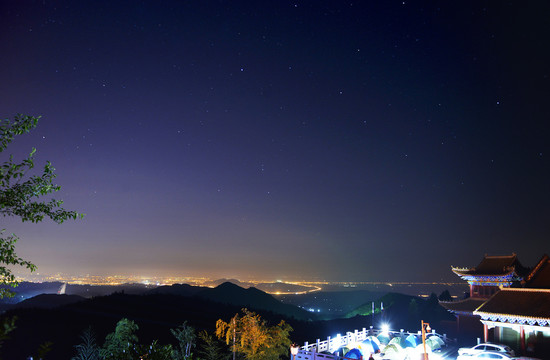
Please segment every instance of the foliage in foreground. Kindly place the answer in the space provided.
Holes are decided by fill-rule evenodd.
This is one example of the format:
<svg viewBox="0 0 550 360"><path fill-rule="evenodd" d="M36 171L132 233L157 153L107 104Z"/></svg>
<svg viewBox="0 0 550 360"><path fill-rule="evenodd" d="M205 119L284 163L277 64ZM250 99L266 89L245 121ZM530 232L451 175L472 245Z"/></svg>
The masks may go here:
<svg viewBox="0 0 550 360"><path fill-rule="evenodd" d="M100 360L100 349L96 342L95 336L93 332L91 327L88 327L83 333L80 337L82 339L82 343L75 346L77 353L77 355L70 360Z"/></svg>
<svg viewBox="0 0 550 360"><path fill-rule="evenodd" d="M132 360L136 359L145 360L179 360L181 359L192 360L192 355L189 350L195 346L195 332L193 328L184 323L175 329L171 329L172 334L175 336L179 343L179 348L174 349L172 345L160 345L156 339L150 345L140 344L136 333L139 328L135 322L129 319L123 318L117 324L114 332L108 334L102 347L98 347L93 331L88 327L81 336L82 342L75 346L77 354L70 360Z"/></svg>
<svg viewBox="0 0 550 360"><path fill-rule="evenodd" d="M131 360L135 358L139 355L136 346L138 342L138 338L135 334L139 326L132 321L125 318L117 323L115 331L107 335L103 346L100 352L101 359L112 360L121 360L126 359Z"/></svg>
<svg viewBox="0 0 550 360"><path fill-rule="evenodd" d="M199 332L200 346L196 357L191 351L196 345L196 338L195 329L185 322L176 328L170 330L178 342L175 347L170 344L161 346L156 339L149 345L140 344L136 333L139 328L135 322L125 318L121 319L116 325L115 331L107 335L103 347L98 346L93 331L89 328L85 330L81 336L82 343L75 346L76 354L71 360L196 360L229 360L231 355L228 348L218 340L223 338L227 344L234 348L239 359L258 359L275 360L287 356L290 343L289 334L293 329L282 320L278 325L270 327L260 316L246 309L242 309L242 314L236 314L227 324L221 319L217 321L215 335L205 331Z"/></svg>
<svg viewBox="0 0 550 360"><path fill-rule="evenodd" d="M293 328L282 320L278 325L270 327L259 315L243 307L242 315L236 314L229 322L225 322L221 319L216 322L216 336L221 339L225 339L226 344L231 345L234 352L242 354L247 360L275 360L287 354L291 343L289 335Z"/></svg>
<svg viewBox="0 0 550 360"><path fill-rule="evenodd" d="M204 330L199 333L199 337L201 341L201 349L197 352L200 356L199 358L203 360L227 360L230 358L230 354L227 348L222 347L218 339Z"/></svg>
<svg viewBox="0 0 550 360"><path fill-rule="evenodd" d="M170 330L172 334L178 341L178 347L173 350L173 354L172 356L174 360L188 360L192 358L192 354L191 350L195 345L195 331L193 327L189 326L185 322L177 328Z"/></svg>
<svg viewBox="0 0 550 360"><path fill-rule="evenodd" d="M17 163L12 155L0 165L0 214L5 217L19 217L23 222L28 221L35 223L42 221L46 217L57 223L61 223L69 219L76 219L83 216L75 211L67 211L62 207L63 201L54 199L40 200L51 194L60 190L60 186L54 184L55 170L50 162L46 162L41 175L31 175L27 174L34 168L34 156L37 149L33 147L27 158ZM18 283L9 266L14 265L24 267L32 271L36 269L35 265L17 256L15 252L15 245L18 239L14 234L5 235L5 229L1 229L0 234L0 285L16 287ZM4 152L15 136L27 133L37 126L40 117L26 116L18 114L13 120L9 119L0 120L0 153ZM13 291L4 287L0 289L0 298L14 296Z"/></svg>
<svg viewBox="0 0 550 360"><path fill-rule="evenodd" d="M40 176L28 174L34 167L34 156L37 149L33 148L28 156L20 162L16 162L12 154L0 166L0 215L7 217L18 217L23 222L29 221L35 223L40 222L47 217L57 223L61 223L68 219L76 219L84 216L74 211L67 211L62 207L63 201L51 198L44 200L49 195L60 190L60 186L54 184L55 170L49 160L45 165ZM14 234L5 235L5 229L0 229L0 299L14 296L14 292L8 287L16 287L19 283L12 271L11 266L20 266L30 270L31 272L36 270L36 266L31 262L23 259L17 255L15 247L18 237ZM4 152L15 137L29 132L37 126L39 117L27 116L17 114L13 120L9 119L0 120L0 153ZM0 336L0 343L8 338L8 334L15 328L14 322L15 318L3 320ZM51 349L52 343L46 341L38 350L37 358L42 359Z"/></svg>

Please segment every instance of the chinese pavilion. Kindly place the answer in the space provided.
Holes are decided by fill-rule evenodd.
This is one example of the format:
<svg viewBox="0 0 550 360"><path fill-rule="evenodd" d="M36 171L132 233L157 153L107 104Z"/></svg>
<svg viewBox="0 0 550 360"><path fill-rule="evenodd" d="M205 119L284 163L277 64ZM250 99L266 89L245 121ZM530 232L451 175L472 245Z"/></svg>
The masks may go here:
<svg viewBox="0 0 550 360"><path fill-rule="evenodd" d="M527 272L526 268L522 266L518 259L516 254L501 256L490 256L486 254L479 264L475 267L471 268L464 268L452 267L452 271L464 280L468 282L470 288L469 297L463 300L455 302L442 303L441 305L454 314L456 318L457 328L458 333L474 334L480 337L484 334L484 328L479 320L479 316L474 315L474 311L478 308L502 288L506 287L519 286Z"/></svg>
<svg viewBox="0 0 550 360"><path fill-rule="evenodd" d="M523 353L535 353L548 355L550 351L550 258L545 254L540 261L521 283L522 287L513 289L503 289L489 299L474 311L474 315L480 316L484 327L484 337L487 342L489 329L493 329L493 341L506 343L516 347Z"/></svg>
<svg viewBox="0 0 550 360"><path fill-rule="evenodd" d="M490 340L507 344L515 348L521 353L536 354L550 354L550 257L545 254L535 267L530 271L519 263L516 254L508 256L486 256L477 267L469 269L452 268L453 272L469 283L470 287L470 298L459 302L441 304L457 316L457 323L464 319L475 320L482 325L484 342Z"/></svg>
<svg viewBox="0 0 550 360"><path fill-rule="evenodd" d="M470 284L470 298L487 299L498 291L503 287L510 287L519 285L524 277L528 273L528 269L522 266L515 253L507 256L491 256L485 255L479 265L473 268L460 268L452 267L452 271Z"/></svg>

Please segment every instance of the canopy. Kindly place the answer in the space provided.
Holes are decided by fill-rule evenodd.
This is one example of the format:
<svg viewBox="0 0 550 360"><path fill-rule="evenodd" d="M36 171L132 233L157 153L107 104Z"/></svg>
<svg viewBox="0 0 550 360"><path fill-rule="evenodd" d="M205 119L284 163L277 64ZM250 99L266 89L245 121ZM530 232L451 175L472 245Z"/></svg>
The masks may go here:
<svg viewBox="0 0 550 360"><path fill-rule="evenodd" d="M403 338L399 337L396 337L390 340L389 345L396 345L403 349L406 348L408 343Z"/></svg>
<svg viewBox="0 0 550 360"><path fill-rule="evenodd" d="M389 334L385 333L380 333L377 337L377 338L381 344L388 344L390 342L390 338Z"/></svg>
<svg viewBox="0 0 550 360"><path fill-rule="evenodd" d="M426 339L426 346L430 348L432 351L441 349L441 346L439 342L436 340L440 339L436 337L434 337Z"/></svg>
<svg viewBox="0 0 550 360"><path fill-rule="evenodd" d="M375 353L379 352L380 348L378 344L374 340L368 339L367 339L363 341L360 346L361 350L363 350L364 354L366 352L374 354Z"/></svg>
<svg viewBox="0 0 550 360"><path fill-rule="evenodd" d="M362 359L363 357L363 355L359 349L355 348L353 348L345 354L344 359Z"/></svg>
<svg viewBox="0 0 550 360"><path fill-rule="evenodd" d="M398 345L393 344L387 345L384 350L384 358L395 359L404 359L407 355L405 351Z"/></svg>
<svg viewBox="0 0 550 360"><path fill-rule="evenodd" d="M350 348L344 345L345 346L342 346L335 351L334 350L333 355L338 355L336 356L342 357L348 352L350 351Z"/></svg>
<svg viewBox="0 0 550 360"><path fill-rule="evenodd" d="M421 342L418 338L418 337L412 334L409 334L405 340L407 344L407 347L415 347L420 344L421 344Z"/></svg>
<svg viewBox="0 0 550 360"><path fill-rule="evenodd" d="M431 341L436 342L441 346L439 347L443 347L445 344L444 340L439 337L438 335L432 334L431 334L428 339L433 340Z"/></svg>
<svg viewBox="0 0 550 360"><path fill-rule="evenodd" d="M380 349L380 345L381 345L380 341L377 337L373 336L368 336L366 339L366 340L370 340L376 343Z"/></svg>

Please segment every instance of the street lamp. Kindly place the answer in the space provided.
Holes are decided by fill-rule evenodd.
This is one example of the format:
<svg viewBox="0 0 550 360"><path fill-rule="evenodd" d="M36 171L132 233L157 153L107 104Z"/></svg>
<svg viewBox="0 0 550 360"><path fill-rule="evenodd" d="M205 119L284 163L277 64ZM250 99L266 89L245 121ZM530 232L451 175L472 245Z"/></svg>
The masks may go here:
<svg viewBox="0 0 550 360"><path fill-rule="evenodd" d="M295 358L299 351L300 347L295 343L293 343L290 348L290 351L292 355L292 359L295 360Z"/></svg>
<svg viewBox="0 0 550 360"><path fill-rule="evenodd" d="M432 331L431 330L429 323L425 322L422 319L421 321L422 339L424 354L423 358L424 360L428 360L428 355L426 351L426 331L428 332Z"/></svg>

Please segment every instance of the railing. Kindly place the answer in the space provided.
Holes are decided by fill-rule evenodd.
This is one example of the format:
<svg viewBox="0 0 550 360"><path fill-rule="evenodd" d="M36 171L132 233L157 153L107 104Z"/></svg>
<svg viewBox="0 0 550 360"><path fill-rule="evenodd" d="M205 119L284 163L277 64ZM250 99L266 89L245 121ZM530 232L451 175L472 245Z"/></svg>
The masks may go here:
<svg viewBox="0 0 550 360"><path fill-rule="evenodd" d="M324 354L321 352L326 352L333 353L339 348L353 342L360 342L367 339L368 336L377 336L385 331L378 329L374 329L372 326L368 329L364 328L360 331L348 332L344 335L338 334L335 338L327 337L327 340L321 341L318 338L315 343L305 342L295 357L296 360L340 359L338 356L330 354ZM421 335L421 331L415 332L405 332L402 328L399 332L395 331L386 331L391 334L395 337L405 338L410 335ZM438 335L446 344L449 340L445 334L442 335L438 334L433 329L429 334Z"/></svg>
<svg viewBox="0 0 550 360"><path fill-rule="evenodd" d="M310 351L300 350L296 356L295 357L296 360L319 360L323 359L330 360L334 360L339 359L339 357L335 355L330 355L321 353L317 353L314 351Z"/></svg>

